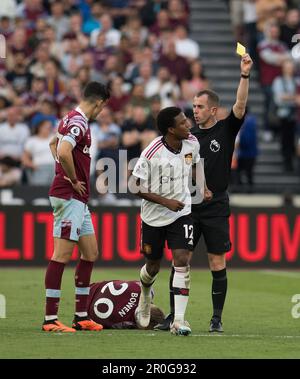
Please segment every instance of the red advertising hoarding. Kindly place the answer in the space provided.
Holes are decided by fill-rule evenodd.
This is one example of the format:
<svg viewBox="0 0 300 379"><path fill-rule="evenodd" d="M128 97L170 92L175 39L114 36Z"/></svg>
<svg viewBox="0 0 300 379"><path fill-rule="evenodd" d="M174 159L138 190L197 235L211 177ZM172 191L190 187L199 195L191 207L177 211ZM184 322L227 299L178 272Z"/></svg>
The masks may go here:
<svg viewBox="0 0 300 379"><path fill-rule="evenodd" d="M270 268L300 268L300 216L295 208L246 208L232 207L231 228L232 249L227 255L228 265L232 267L253 268L265 267ZM52 255L53 249L53 240L52 236L53 220L51 209L47 207L21 206L0 207L0 266L32 266L45 265ZM97 264L102 267L115 266L127 267L140 265L144 258L140 254L139 244L140 226L139 208L103 207L99 208L90 208L99 245L100 256ZM202 240L194 252L193 267L207 267L206 250ZM164 263L168 265L171 258L171 251L166 246ZM76 248L71 259L78 260L78 250Z"/></svg>

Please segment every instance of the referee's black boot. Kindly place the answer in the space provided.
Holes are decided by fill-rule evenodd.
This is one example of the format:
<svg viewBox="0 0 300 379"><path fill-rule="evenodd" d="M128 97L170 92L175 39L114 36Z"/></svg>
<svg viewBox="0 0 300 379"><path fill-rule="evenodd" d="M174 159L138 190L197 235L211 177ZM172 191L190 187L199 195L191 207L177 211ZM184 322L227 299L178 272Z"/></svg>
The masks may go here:
<svg viewBox="0 0 300 379"><path fill-rule="evenodd" d="M153 329L155 330L168 331L170 330L170 326L173 321L174 317L174 314L171 313L167 315L163 322L163 323L155 325Z"/></svg>
<svg viewBox="0 0 300 379"><path fill-rule="evenodd" d="M210 322L209 332L212 333L212 332L223 333L223 329L221 319L216 317L213 317Z"/></svg>

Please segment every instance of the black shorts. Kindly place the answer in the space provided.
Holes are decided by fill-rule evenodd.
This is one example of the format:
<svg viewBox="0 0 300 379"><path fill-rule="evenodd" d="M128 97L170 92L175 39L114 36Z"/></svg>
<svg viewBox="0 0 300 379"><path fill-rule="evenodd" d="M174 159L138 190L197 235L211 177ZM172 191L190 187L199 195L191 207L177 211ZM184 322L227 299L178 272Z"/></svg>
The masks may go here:
<svg viewBox="0 0 300 379"><path fill-rule="evenodd" d="M194 247L196 247L201 236L202 233L209 253L216 254L223 254L231 250L231 245L229 227L229 220L230 212L228 195L224 196L216 197L209 205L207 201L202 207L193 207L192 216L194 227Z"/></svg>
<svg viewBox="0 0 300 379"><path fill-rule="evenodd" d="M145 257L151 260L157 260L162 258L166 240L168 245L171 250L178 249L193 250L193 224L191 214L190 215L182 216L172 223L166 226L158 227L154 227L142 222L141 237L141 253L145 255Z"/></svg>

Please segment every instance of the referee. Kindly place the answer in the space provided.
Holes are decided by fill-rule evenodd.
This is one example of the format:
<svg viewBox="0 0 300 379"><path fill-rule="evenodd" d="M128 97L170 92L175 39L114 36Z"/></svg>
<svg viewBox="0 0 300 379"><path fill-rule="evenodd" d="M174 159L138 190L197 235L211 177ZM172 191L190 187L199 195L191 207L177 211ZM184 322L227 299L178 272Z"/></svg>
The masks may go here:
<svg viewBox="0 0 300 379"><path fill-rule="evenodd" d="M241 59L241 77L237 92L236 101L228 117L223 120L217 120L216 116L219 104L219 96L211 90L204 90L196 94L193 101L193 111L196 125L191 131L200 143L201 155L204 160L204 166L207 186L213 193L213 199L192 206L192 214L194 226L194 246L196 246L202 234L208 250L208 261L212 276L212 297L213 311L209 328L209 332L223 332L221 319L227 291L226 254L231 248L229 229L230 206L227 190L229 181L232 157L234 149L235 140L244 120L248 95L250 72L253 62L248 54L244 54ZM167 330L169 326L173 311L172 278L171 274L170 283L170 291L171 313L164 322L156 329Z"/></svg>

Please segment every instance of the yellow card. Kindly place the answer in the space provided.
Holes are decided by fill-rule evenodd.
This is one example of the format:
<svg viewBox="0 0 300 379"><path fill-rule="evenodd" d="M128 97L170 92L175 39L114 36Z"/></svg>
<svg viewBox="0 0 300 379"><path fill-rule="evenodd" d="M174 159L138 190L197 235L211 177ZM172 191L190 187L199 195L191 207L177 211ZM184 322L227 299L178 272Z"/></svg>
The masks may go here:
<svg viewBox="0 0 300 379"><path fill-rule="evenodd" d="M245 54L246 54L246 49L243 45L238 42L237 43L236 53L240 55L241 56Z"/></svg>

